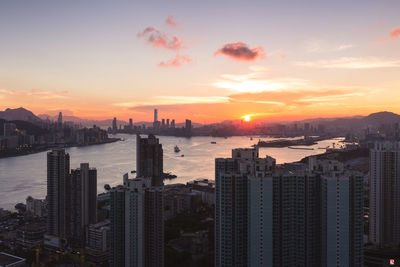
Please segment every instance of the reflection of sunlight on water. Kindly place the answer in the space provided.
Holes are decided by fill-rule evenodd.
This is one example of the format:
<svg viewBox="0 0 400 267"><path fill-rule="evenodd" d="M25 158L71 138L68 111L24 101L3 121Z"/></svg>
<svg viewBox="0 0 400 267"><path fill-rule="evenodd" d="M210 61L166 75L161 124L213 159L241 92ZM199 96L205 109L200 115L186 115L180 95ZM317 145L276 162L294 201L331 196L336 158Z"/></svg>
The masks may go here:
<svg viewBox="0 0 400 267"><path fill-rule="evenodd" d="M164 159L164 171L177 175L176 179L166 180L165 184L174 183L183 183L198 178L214 178L214 159L218 157L230 157L232 148L250 147L260 139L265 140L271 140L275 138L255 137L251 140L248 136L223 138L219 137L204 137L182 138L160 136L160 141L163 145ZM0 207L11 208L18 202L24 202L28 195L35 197L44 198L46 191L46 152L24 156L0 159ZM77 168L81 162L89 162L91 167L96 167L98 171L98 192L103 192L104 184L117 185L122 183L122 175L136 169L136 135L121 135L125 141L102 145L68 148L67 152L71 155L71 168ZM325 152L321 150L296 150L285 148L260 148L260 156L264 157L267 154L276 158L278 163L297 161L306 156ZM338 142L338 140L328 140L311 147L331 146L333 142ZM176 144L182 151L175 154L174 149ZM211 140L217 143L211 145Z"/></svg>

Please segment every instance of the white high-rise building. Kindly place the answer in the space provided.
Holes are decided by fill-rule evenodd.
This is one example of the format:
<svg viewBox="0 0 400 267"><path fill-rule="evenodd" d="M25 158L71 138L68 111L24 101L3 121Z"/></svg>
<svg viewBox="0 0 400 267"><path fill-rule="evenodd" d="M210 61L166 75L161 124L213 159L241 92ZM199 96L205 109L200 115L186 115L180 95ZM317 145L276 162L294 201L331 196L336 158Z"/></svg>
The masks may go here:
<svg viewBox="0 0 400 267"><path fill-rule="evenodd" d="M110 202L111 242L111 253L110 262L111 266L145 266L145 256L144 252L145 244L145 233L144 228L145 216L144 212L145 193L150 186L150 180L144 178L128 179L128 174L124 174L124 185L113 188L110 192Z"/></svg>
<svg viewBox="0 0 400 267"><path fill-rule="evenodd" d="M232 158L217 158L215 161L215 224L215 263L216 267L246 266L248 262L248 184L248 177L260 177L272 171L275 166L275 159L267 156L266 158L259 158L258 148L248 148L246 149L236 149L232 150Z"/></svg>
<svg viewBox="0 0 400 267"><path fill-rule="evenodd" d="M305 165L279 166L275 168L275 160L269 157L262 159L258 157L258 149L236 149L232 151L232 158L216 159L216 187L215 242L216 266L359 266L363 266L363 177L357 173L345 171L341 162L329 160L316 160L311 157L309 168Z"/></svg>
<svg viewBox="0 0 400 267"><path fill-rule="evenodd" d="M248 181L248 197L249 201L248 206L248 220L249 232L248 257L249 266L273 266L273 235L272 237L273 229L273 180L272 175L264 175L260 177L250 177Z"/></svg>
<svg viewBox="0 0 400 267"><path fill-rule="evenodd" d="M370 177L369 182L370 190L369 199L370 203L369 216L369 241L378 246L382 246L398 247L400 243L400 141L383 141L376 142L370 152Z"/></svg>
<svg viewBox="0 0 400 267"><path fill-rule="evenodd" d="M327 266L363 266L363 235L364 231L363 222L364 192L363 183L364 178L360 173L351 171L346 171L342 163L335 160L315 160L315 158L310 158L309 162L311 171L322 178L322 182L326 184L326 192L324 197L326 201L325 207L326 221L326 257Z"/></svg>

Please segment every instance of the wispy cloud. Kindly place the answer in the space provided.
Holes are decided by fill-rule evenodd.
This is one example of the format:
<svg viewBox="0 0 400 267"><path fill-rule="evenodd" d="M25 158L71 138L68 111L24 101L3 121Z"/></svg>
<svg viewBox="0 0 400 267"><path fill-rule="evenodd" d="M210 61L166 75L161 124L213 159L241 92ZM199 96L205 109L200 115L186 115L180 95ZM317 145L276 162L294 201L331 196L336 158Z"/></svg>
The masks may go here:
<svg viewBox="0 0 400 267"><path fill-rule="evenodd" d="M350 49L356 47L355 45L351 44L342 44L344 45L340 45L335 49L338 51L342 51Z"/></svg>
<svg viewBox="0 0 400 267"><path fill-rule="evenodd" d="M220 49L215 52L214 55L215 56L219 55L223 55L238 61L254 61L256 60L265 58L265 55L264 48L260 46L252 48L251 48L246 44L242 42L235 42L237 43L232 43L226 44Z"/></svg>
<svg viewBox="0 0 400 267"><path fill-rule="evenodd" d="M36 89L26 90L14 90L0 89L0 93L7 95L21 97L35 97L41 99L69 99L69 92L67 91L54 92L50 91Z"/></svg>
<svg viewBox="0 0 400 267"><path fill-rule="evenodd" d="M273 57L283 60L287 58L287 55L290 53L287 51L285 51L281 49L277 49L277 50L272 51L268 53L268 57L270 58Z"/></svg>
<svg viewBox="0 0 400 267"><path fill-rule="evenodd" d="M173 58L167 61L161 61L158 65L158 66L163 67L178 67L184 65L182 64L187 64L192 62L192 59L187 55L183 55L175 54L177 55Z"/></svg>
<svg viewBox="0 0 400 267"><path fill-rule="evenodd" d="M367 94L371 94L374 90L358 87L330 88L325 88L323 89L311 86L308 88L304 88L300 90L272 91L274 92L247 93L235 94L230 96L232 103L239 102L244 102L258 104L264 104L280 106L294 107L314 105L318 103L344 103L350 99L363 96Z"/></svg>
<svg viewBox="0 0 400 267"><path fill-rule="evenodd" d="M270 71L271 69L271 67L268 67L260 65L251 65L253 66L249 66L249 68L251 71L258 72L263 72Z"/></svg>
<svg viewBox="0 0 400 267"><path fill-rule="evenodd" d="M302 98L297 101L301 102L322 102L341 101L345 100L351 97L360 97L365 95L365 92L344 92L340 94L336 94L321 96L314 96L310 97Z"/></svg>
<svg viewBox="0 0 400 267"><path fill-rule="evenodd" d="M339 51L344 51L356 47L356 45L352 44L338 44L334 45L321 40L311 40L306 42L304 47L305 47L306 52L311 53L323 53Z"/></svg>
<svg viewBox="0 0 400 267"><path fill-rule="evenodd" d="M294 63L298 66L317 68L345 69L363 69L384 68L396 68L400 67L400 60L394 59L387 59L370 57L366 58L342 57L342 58L331 60L309 61L303 61Z"/></svg>
<svg viewBox="0 0 400 267"><path fill-rule="evenodd" d="M171 50L179 50L185 47L184 42L185 44L185 41L178 37L174 35L175 36L169 36L165 33L159 30L155 27L154 26L150 26L141 32L136 35L140 38L147 38L147 42L153 45L153 47L159 47Z"/></svg>

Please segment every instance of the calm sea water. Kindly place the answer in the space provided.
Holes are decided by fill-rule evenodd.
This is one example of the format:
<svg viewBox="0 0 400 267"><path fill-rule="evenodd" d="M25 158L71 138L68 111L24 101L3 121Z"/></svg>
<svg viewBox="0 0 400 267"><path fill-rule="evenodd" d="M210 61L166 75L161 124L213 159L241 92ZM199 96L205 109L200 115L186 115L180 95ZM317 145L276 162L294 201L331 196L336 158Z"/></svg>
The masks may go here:
<svg viewBox="0 0 400 267"><path fill-rule="evenodd" d="M164 171L177 175L177 178L164 183L182 183L199 178L209 178L214 179L214 159L218 157L230 157L232 148L249 147L258 141L259 137L253 137L253 141L248 137L233 137L227 138L201 137L183 138L162 136L158 138L163 145L164 157ZM46 194L46 152L23 156L0 159L0 208L12 209L17 202L25 202L26 197L30 195L36 198L44 198ZM91 167L96 167L98 171L98 193L103 192L105 183L114 186L122 183L122 175L136 169L136 136L120 134L115 136L126 139L123 141L107 144L84 147L77 147L65 149L71 156L71 168L77 168L81 162L88 162ZM319 147L331 146L333 142L338 142L338 140L324 140L313 146L314 150L298 150L286 148L260 148L261 156L269 155L275 158L278 164L297 161L306 156L323 153ZM176 144L181 150L180 154L173 151ZM275 138L262 138L262 140L272 140ZM213 140L217 144L210 144Z"/></svg>

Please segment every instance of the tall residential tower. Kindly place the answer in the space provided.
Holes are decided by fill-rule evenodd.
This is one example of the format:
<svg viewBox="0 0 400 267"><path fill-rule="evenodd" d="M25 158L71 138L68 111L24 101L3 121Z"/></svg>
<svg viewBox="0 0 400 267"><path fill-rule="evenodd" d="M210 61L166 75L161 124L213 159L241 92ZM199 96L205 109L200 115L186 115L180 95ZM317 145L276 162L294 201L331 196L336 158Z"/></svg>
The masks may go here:
<svg viewBox="0 0 400 267"><path fill-rule="evenodd" d="M97 223L97 170L94 168L89 168L89 163L81 163L80 168L71 170L71 174L69 182L67 184L68 205L67 209L68 225L69 230L68 231L69 240L74 243L74 245L81 247L85 245L86 236L88 225Z"/></svg>
<svg viewBox="0 0 400 267"><path fill-rule="evenodd" d="M66 184L69 178L70 159L68 153L65 153L65 149L53 149L52 151L47 153L47 205L48 209L47 224L47 233L52 236L65 237L67 230L67 218L66 209L67 203Z"/></svg>

